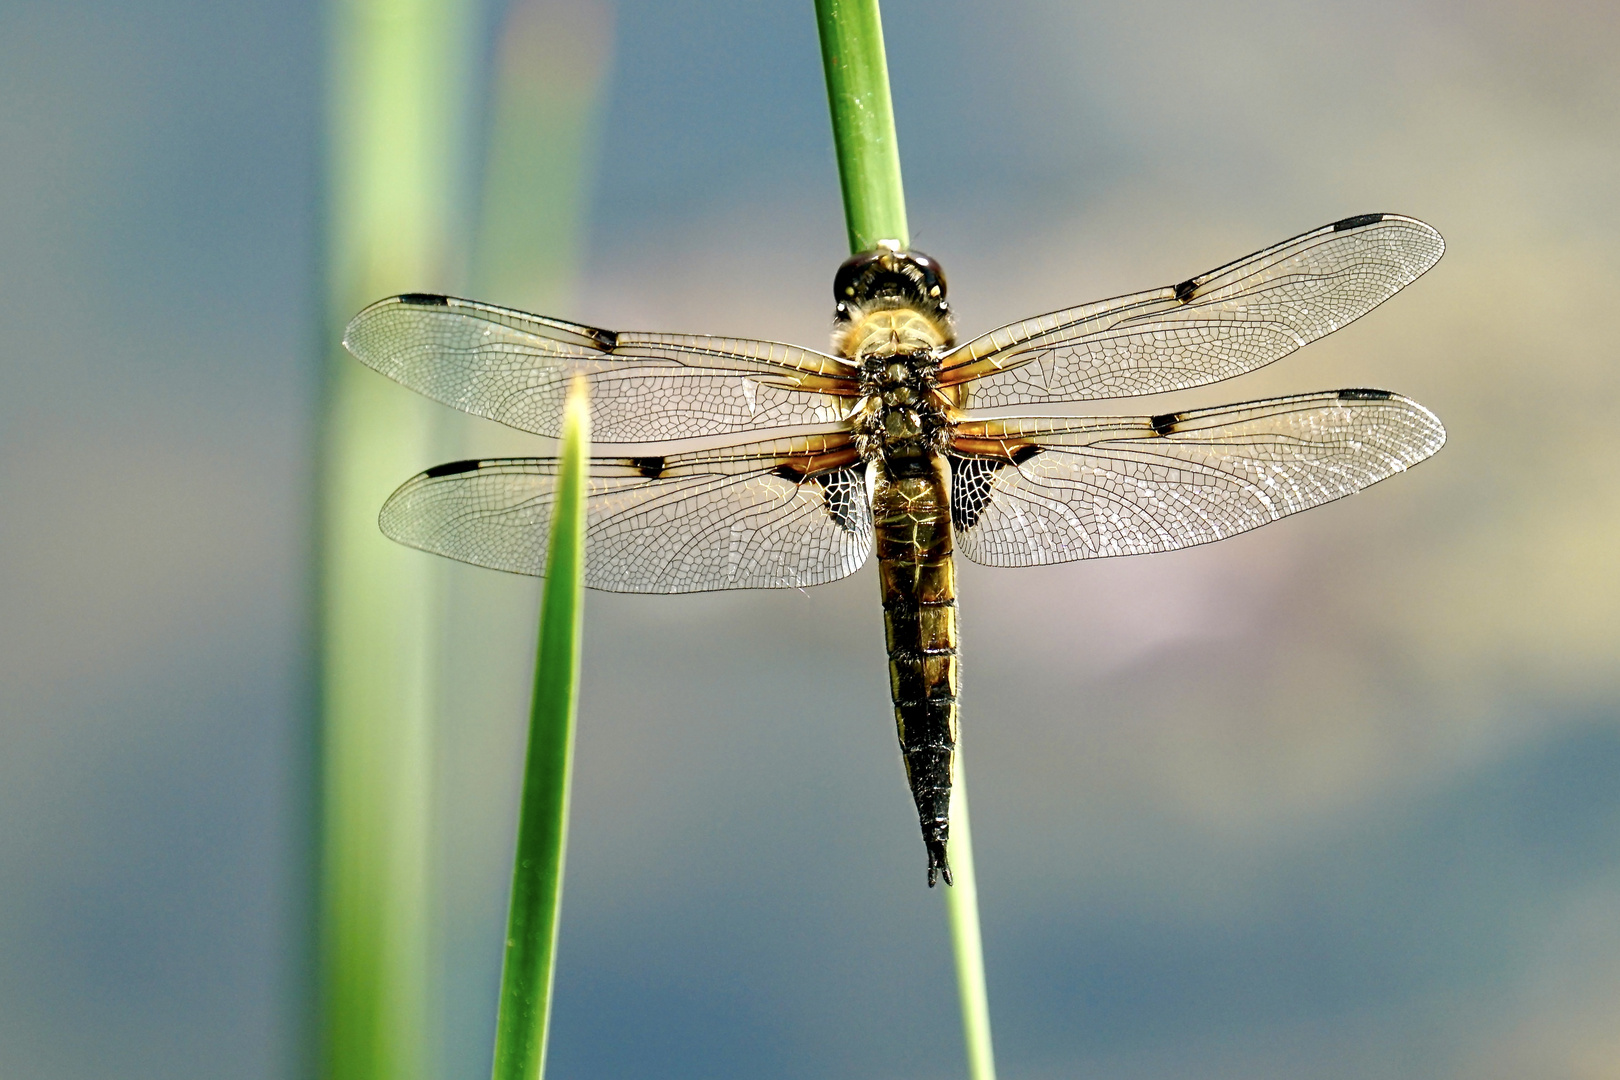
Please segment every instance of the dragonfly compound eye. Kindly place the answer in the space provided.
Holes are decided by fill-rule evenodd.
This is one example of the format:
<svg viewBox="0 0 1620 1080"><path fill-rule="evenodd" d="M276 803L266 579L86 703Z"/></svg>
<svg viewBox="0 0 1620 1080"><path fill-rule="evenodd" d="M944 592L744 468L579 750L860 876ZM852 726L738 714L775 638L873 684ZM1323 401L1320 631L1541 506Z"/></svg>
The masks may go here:
<svg viewBox="0 0 1620 1080"><path fill-rule="evenodd" d="M881 249L854 255L840 266L834 281L835 317L840 322L851 321L856 310L887 307L911 307L942 318L948 311L945 301L947 286L943 271L935 260L921 252Z"/></svg>

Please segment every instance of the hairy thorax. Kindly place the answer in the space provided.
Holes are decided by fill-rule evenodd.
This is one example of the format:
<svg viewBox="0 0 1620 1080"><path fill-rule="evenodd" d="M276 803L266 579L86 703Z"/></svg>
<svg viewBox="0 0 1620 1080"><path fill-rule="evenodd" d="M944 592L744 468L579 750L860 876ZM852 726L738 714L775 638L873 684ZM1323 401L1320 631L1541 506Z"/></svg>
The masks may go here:
<svg viewBox="0 0 1620 1080"><path fill-rule="evenodd" d="M952 403L937 384L940 351L951 341L949 328L925 313L903 306L886 306L876 310L860 311L835 333L834 350L860 367L861 395L851 418L857 448L864 461L883 461L892 475L904 475L922 470L930 454L942 453L950 438Z"/></svg>

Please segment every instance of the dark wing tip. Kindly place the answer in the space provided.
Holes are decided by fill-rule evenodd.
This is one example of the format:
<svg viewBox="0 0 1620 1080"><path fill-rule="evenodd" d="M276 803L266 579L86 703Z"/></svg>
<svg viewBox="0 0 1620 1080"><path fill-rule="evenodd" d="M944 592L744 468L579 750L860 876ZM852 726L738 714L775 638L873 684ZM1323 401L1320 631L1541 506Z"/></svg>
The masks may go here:
<svg viewBox="0 0 1620 1080"><path fill-rule="evenodd" d="M435 478L474 471L480 466L480 459L470 459L441 464L430 468L421 475L425 478Z"/></svg>
<svg viewBox="0 0 1620 1080"><path fill-rule="evenodd" d="M343 347L370 366L374 366L366 355L371 351L365 339L367 330L378 313L401 305L410 306L448 308L452 298L438 294L416 293L406 293L382 299L368 305L356 314L345 327L342 339Z"/></svg>
<svg viewBox="0 0 1620 1080"><path fill-rule="evenodd" d="M1388 215L1381 213L1372 213L1348 217L1332 223L1332 229L1336 232L1342 232L1364 227L1382 222Z"/></svg>

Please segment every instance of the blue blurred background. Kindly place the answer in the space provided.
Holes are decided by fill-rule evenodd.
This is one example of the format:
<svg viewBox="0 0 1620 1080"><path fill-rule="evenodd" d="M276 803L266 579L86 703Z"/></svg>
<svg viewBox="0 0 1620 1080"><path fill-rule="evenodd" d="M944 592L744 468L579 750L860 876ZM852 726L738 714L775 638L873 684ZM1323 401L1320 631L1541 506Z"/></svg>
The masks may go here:
<svg viewBox="0 0 1620 1080"><path fill-rule="evenodd" d="M1436 270L1359 324L1236 384L1147 401L1152 410L1341 386L1384 386L1423 401L1446 421L1451 442L1432 462L1359 496L1227 542L1171 555L1019 571L963 567L965 716L991 1005L1003 1077L1620 1078L1620 507L1611 413L1620 381L1612 318L1620 275L1620 10L1580 1L890 2L884 10L914 242L946 265L964 335L1040 311L1180 279L1325 221L1376 209L1424 217L1448 237ZM324 342L321 271L323 12L317 3L9 1L0 13L0 1077L287 1077L303 1067L312 774L311 507ZM575 803L551 1060L552 1077L950 1077L963 1075L943 903L927 889L888 704L872 568L809 593L589 598ZM811 4L581 2L612 31L569 317L604 325L824 341L844 235ZM434 1042L440 1076L487 1076L527 676L491 689L476 660L523 665L528 616L476 620L447 655L436 762ZM452 566L446 587L533 595L532 583ZM474 453L541 444L475 427ZM490 11L481 55L495 56L502 11Z"/></svg>

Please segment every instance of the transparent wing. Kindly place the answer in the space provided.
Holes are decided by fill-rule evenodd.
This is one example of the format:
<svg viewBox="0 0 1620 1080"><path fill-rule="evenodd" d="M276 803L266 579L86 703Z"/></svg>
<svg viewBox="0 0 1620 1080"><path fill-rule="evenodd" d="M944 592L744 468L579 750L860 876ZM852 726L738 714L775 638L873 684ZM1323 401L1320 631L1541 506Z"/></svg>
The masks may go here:
<svg viewBox="0 0 1620 1080"><path fill-rule="evenodd" d="M1417 403L1383 390L1340 390L1153 417L1010 418L961 424L953 453L952 510L958 549L975 562L997 566L1030 566L1097 557L1164 551L1218 540L1357 491L1426 459L1442 446L1446 433L1437 418Z"/></svg>
<svg viewBox="0 0 1620 1080"><path fill-rule="evenodd" d="M872 546L873 527L864 474L846 435L752 442L729 448L660 457L593 458L587 500L586 585L609 592L680 593L723 589L801 587L829 582L852 573L866 561ZM384 505L379 520L385 535L408 545L481 566L543 576L558 464L554 457L465 461L437 467L407 481Z"/></svg>
<svg viewBox="0 0 1620 1080"><path fill-rule="evenodd" d="M853 369L836 357L789 345L753 340L606 331L467 300L409 293L377 302L356 315L346 330L343 344L363 363L414 390L456 408L538 434L557 436L567 386L576 373L589 380L594 437L603 442L655 441L835 422L842 414L837 395L853 393Z"/></svg>
<svg viewBox="0 0 1620 1080"><path fill-rule="evenodd" d="M1264 366L1360 317L1429 269L1443 255L1444 243L1437 231L1415 219L1387 213L1343 219L1176 285L1060 311L1008 325L958 347L944 358L941 379L948 384L972 380L969 405L980 408L1070 400L1092 400L1153 394L1223 380Z"/></svg>

